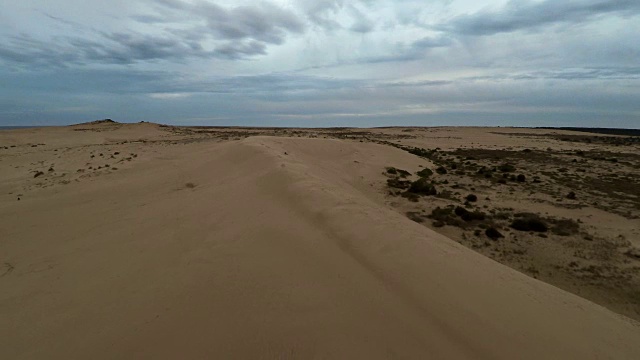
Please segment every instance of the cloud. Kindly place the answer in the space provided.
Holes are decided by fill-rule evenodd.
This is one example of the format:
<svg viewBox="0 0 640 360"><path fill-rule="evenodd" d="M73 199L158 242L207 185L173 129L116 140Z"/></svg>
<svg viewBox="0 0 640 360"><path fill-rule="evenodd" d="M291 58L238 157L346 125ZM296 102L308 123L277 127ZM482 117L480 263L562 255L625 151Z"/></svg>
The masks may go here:
<svg viewBox="0 0 640 360"><path fill-rule="evenodd" d="M194 58L229 59L233 60L244 59L266 54L268 45L282 45L289 34L300 34L305 30L304 23L299 20L293 12L269 3L261 3L249 6L240 6L228 9L212 3L204 2L191 3L175 0L156 0L155 4L161 8L160 14L132 15L136 22L155 25L152 31L110 31L85 28L81 31L73 31L84 35L59 35L48 39L36 38L28 35L8 36L3 43L0 37L0 61L24 68L29 68L34 65L60 67L76 65L101 64L123 65L144 62L170 61L181 62ZM77 23L44 13L48 19L77 28ZM188 26L172 27L172 21L188 18Z"/></svg>
<svg viewBox="0 0 640 360"><path fill-rule="evenodd" d="M241 6L231 9L227 9L212 3L201 3L193 6L190 10L193 15L203 17L216 39L233 40L240 40L249 39L255 41L272 44L282 44L287 33L303 33L304 25L292 12L268 3L260 3L250 6Z"/></svg>
<svg viewBox="0 0 640 360"><path fill-rule="evenodd" d="M167 100L179 99L184 98L190 96L190 94L184 93L151 93L153 94L149 94L149 97L154 99Z"/></svg>
<svg viewBox="0 0 640 360"><path fill-rule="evenodd" d="M341 11L344 6L345 2L344 0L297 0L297 4L302 10L310 22L326 30L333 30L343 28L336 19L336 15Z"/></svg>
<svg viewBox="0 0 640 360"><path fill-rule="evenodd" d="M602 15L632 16L640 14L640 2L636 0L575 0L567 1L547 0L536 2L525 0L510 0L503 8L497 11L483 11L469 15L456 16L451 22L440 26L440 29L461 35L482 36L538 28L542 26L563 23L582 23Z"/></svg>

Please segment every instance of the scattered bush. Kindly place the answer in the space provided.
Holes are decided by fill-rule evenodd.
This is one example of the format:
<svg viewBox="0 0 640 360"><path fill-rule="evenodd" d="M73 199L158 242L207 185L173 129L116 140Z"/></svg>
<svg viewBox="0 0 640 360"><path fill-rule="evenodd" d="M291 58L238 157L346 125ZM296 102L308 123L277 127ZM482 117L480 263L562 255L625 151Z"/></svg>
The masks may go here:
<svg viewBox="0 0 640 360"><path fill-rule="evenodd" d="M34 178L36 178L45 174L43 173L45 172L39 171L34 174Z"/></svg>
<svg viewBox="0 0 640 360"><path fill-rule="evenodd" d="M437 195L437 191L434 185L429 182L427 178L420 178L410 184L408 191L412 193L424 195Z"/></svg>
<svg viewBox="0 0 640 360"><path fill-rule="evenodd" d="M491 239L493 240L497 240L504 237L497 229L493 227L490 227L485 230L485 235Z"/></svg>
<svg viewBox="0 0 640 360"><path fill-rule="evenodd" d="M518 174L516 180L519 182L526 182L526 178L525 175L521 174Z"/></svg>
<svg viewBox="0 0 640 360"><path fill-rule="evenodd" d="M509 172L514 172L516 169L516 167L511 164L506 163L497 167L499 171L506 173Z"/></svg>
<svg viewBox="0 0 640 360"><path fill-rule="evenodd" d="M441 166L436 169L436 171L437 173L442 175L447 174L447 169L442 166Z"/></svg>
<svg viewBox="0 0 640 360"><path fill-rule="evenodd" d="M408 171L391 167L387 167L386 170L387 174L393 175L397 175L403 178L405 178L411 175Z"/></svg>
<svg viewBox="0 0 640 360"><path fill-rule="evenodd" d="M486 216L483 212L475 211L471 212L462 207L459 206L455 208L454 213L465 221L468 222L476 220L483 221L486 217Z"/></svg>
<svg viewBox="0 0 640 360"><path fill-rule="evenodd" d="M407 212L406 214L408 218L415 222L420 223L422 223L424 220L419 213L415 212Z"/></svg>
<svg viewBox="0 0 640 360"><path fill-rule="evenodd" d="M407 191L402 193L401 196L413 202L418 202L420 197L417 194L411 193Z"/></svg>
<svg viewBox="0 0 640 360"><path fill-rule="evenodd" d="M477 200L477 196L474 194L471 194L467 195L465 199L470 202L476 202Z"/></svg>
<svg viewBox="0 0 640 360"><path fill-rule="evenodd" d="M437 228L444 227L445 225L445 223L444 222L437 220L439 221L435 221L432 223L432 227L433 226Z"/></svg>
<svg viewBox="0 0 640 360"><path fill-rule="evenodd" d="M518 214L515 216L521 216L512 222L510 226L514 229L519 231L523 231L544 232L548 231L548 227L544 221L534 214Z"/></svg>
<svg viewBox="0 0 640 360"><path fill-rule="evenodd" d="M417 172L417 175L421 177L430 177L432 174L433 176L433 171L431 169L425 168Z"/></svg>
<svg viewBox="0 0 640 360"><path fill-rule="evenodd" d="M575 192L572 191L568 193L566 197L568 199L574 200L576 199L576 195Z"/></svg>
<svg viewBox="0 0 640 360"><path fill-rule="evenodd" d="M411 184L411 181L407 180L401 180L398 178L387 179L387 185L392 188L405 189L409 188Z"/></svg>
<svg viewBox="0 0 640 360"><path fill-rule="evenodd" d="M443 224L441 226L448 225L460 227L465 227L466 224L458 218L453 215L453 208L449 207L443 208L438 207L433 209L431 213L428 217L435 221L433 224L436 227L442 227L437 225Z"/></svg>

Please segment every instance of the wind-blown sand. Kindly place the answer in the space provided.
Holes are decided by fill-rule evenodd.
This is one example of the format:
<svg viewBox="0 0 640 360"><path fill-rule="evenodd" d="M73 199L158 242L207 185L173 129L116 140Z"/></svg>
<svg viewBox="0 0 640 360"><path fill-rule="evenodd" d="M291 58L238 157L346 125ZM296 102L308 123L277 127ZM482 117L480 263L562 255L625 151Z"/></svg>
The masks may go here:
<svg viewBox="0 0 640 360"><path fill-rule="evenodd" d="M0 145L9 147L0 153L0 261L7 267L0 278L0 357L6 359L121 358L344 358L601 359L640 359L640 326L635 321L489 259L413 221L386 204L380 185L386 181L382 171L387 165L416 169L425 161L399 149L374 143L334 139L257 136L236 140L202 139L185 133L175 134L153 124L123 125L98 124L85 126L0 132ZM34 179L34 171L41 168L44 174Z"/></svg>

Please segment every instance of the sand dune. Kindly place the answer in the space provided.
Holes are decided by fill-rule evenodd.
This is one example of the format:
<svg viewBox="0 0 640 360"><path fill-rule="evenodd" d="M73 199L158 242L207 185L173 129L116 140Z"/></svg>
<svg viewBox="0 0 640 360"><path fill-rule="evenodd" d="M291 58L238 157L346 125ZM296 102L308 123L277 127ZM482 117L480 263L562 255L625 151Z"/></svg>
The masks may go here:
<svg viewBox="0 0 640 360"><path fill-rule="evenodd" d="M2 165L6 174L0 206L0 260L8 266L0 281L0 356L7 359L50 358L356 358L586 359L593 358L636 359L640 357L640 325L586 300L512 270L414 222L385 205L378 184L385 181L380 169L392 163L415 172L421 160L403 151L383 145L340 140L257 136L235 141L186 143L176 146L155 148L139 157L135 166L124 161L120 169L59 186L37 189L19 201L5 194L21 180L16 169ZM117 142L142 137L149 130L160 140L165 136L150 124L148 130L136 129L131 136L123 128L117 137L93 132L90 137L100 137L98 151L114 150ZM56 144L66 146L69 168L85 162L70 144L91 144L80 132L62 128ZM127 152L139 145L123 144Z"/></svg>

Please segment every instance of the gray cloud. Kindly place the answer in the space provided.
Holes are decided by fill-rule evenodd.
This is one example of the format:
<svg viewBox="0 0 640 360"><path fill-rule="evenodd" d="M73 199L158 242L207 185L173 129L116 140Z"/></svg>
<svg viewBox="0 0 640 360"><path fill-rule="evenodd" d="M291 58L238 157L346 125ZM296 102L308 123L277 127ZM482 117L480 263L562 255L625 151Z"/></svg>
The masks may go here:
<svg viewBox="0 0 640 360"><path fill-rule="evenodd" d="M333 30L341 28L341 26L335 19L335 15L344 7L345 1L343 0L297 0L298 4L306 15L310 22L327 30Z"/></svg>
<svg viewBox="0 0 640 360"><path fill-rule="evenodd" d="M459 34L477 36L505 33L521 30L536 28L547 25L562 23L579 23L587 21L601 15L612 14L623 16L636 15L640 13L640 2L636 0L596 0L566 1L546 0L539 2L517 0L511 0L500 11L484 11L469 15L458 16L449 23L439 27L443 30Z"/></svg>
<svg viewBox="0 0 640 360"><path fill-rule="evenodd" d="M288 33L300 33L304 31L304 24L291 12L267 3L260 3L256 5L237 7L229 10L212 3L199 3L192 8L192 13L203 17L206 21L209 28L217 39L233 40L248 39L273 44L281 44Z"/></svg>
<svg viewBox="0 0 640 360"><path fill-rule="evenodd" d="M75 65L100 64L132 64L140 62L169 60L181 62L191 58L209 58L242 59L260 55L266 55L268 44L281 45L289 33L299 34L304 31L304 24L296 18L293 13L268 3L226 9L215 4L203 2L193 4L175 0L155 0L164 10L161 15L152 14L132 16L136 21L149 24L167 24L177 19L186 17L203 22L205 26L194 26L189 29L173 29L169 27L160 27L161 33L149 34L131 31L109 32L86 28L73 32L85 34L81 36L58 36L52 39L45 40L23 35L8 37L9 42L3 42L0 38L0 60L23 68L35 65L61 67ZM62 24L68 25L78 29L77 23L44 13L46 17ZM211 39L215 44L207 48L202 44Z"/></svg>

